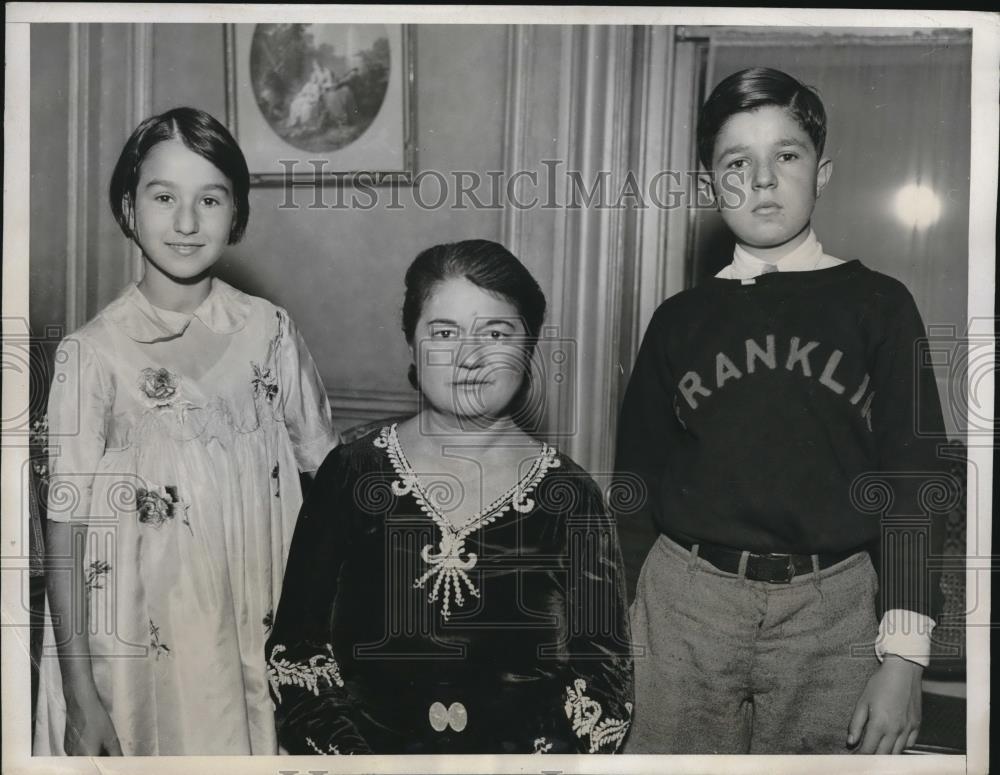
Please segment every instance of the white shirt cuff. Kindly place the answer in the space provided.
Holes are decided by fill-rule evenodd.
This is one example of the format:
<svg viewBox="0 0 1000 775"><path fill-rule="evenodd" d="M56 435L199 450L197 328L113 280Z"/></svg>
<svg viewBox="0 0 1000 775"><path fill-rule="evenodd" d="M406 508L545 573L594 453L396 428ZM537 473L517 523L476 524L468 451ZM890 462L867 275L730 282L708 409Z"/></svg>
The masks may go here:
<svg viewBox="0 0 1000 775"><path fill-rule="evenodd" d="M878 637L875 644L875 655L881 663L886 654L892 654L916 663L926 668L930 662L931 642L931 632L937 623L928 616L904 609L891 609L885 613L879 626Z"/></svg>

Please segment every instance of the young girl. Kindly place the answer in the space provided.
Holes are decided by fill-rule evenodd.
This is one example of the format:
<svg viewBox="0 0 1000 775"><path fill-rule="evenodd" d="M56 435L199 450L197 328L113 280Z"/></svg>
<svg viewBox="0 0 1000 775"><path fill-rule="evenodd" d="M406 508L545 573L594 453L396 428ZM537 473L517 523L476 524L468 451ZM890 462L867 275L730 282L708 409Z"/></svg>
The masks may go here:
<svg viewBox="0 0 1000 775"><path fill-rule="evenodd" d="M410 380L421 392L421 411L412 419L383 428L331 452L320 469L296 529L281 601L267 651L281 743L291 753L459 754L508 753L614 753L626 735L632 708L632 665L621 561L615 530L597 484L570 459L524 432L516 421L530 414L530 362L543 320L546 298L526 268L498 243L472 240L424 250L408 270L402 324L414 358Z"/></svg>
<svg viewBox="0 0 1000 775"><path fill-rule="evenodd" d="M127 142L110 181L111 208L124 233L143 250L145 276L61 345L49 403L51 458L48 600L54 629L47 630L37 717L35 755L270 754L277 750L263 654L301 496L298 471L313 472L338 440L320 377L300 335L283 309L240 292L210 275L225 246L239 241L247 225L249 174L243 155L230 133L208 113L180 107L142 122Z"/></svg>

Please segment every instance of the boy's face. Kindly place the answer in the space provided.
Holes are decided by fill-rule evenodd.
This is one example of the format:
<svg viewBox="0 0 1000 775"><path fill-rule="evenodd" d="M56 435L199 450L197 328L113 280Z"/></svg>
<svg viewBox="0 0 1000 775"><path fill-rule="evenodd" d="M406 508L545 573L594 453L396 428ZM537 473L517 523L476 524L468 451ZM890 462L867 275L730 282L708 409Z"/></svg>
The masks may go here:
<svg viewBox="0 0 1000 775"><path fill-rule="evenodd" d="M752 249L794 248L806 239L810 218L817 198L829 180L832 163L827 159L818 159L814 143L787 109L776 106L765 106L754 110L734 114L723 126L716 139L713 154L714 186L716 197L723 219L743 246Z"/></svg>

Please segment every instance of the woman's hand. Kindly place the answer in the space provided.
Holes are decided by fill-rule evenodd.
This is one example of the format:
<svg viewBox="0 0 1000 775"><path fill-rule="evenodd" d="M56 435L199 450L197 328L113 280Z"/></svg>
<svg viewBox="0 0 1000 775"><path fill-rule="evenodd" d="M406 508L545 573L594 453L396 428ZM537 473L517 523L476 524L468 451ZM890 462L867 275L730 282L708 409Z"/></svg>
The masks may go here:
<svg viewBox="0 0 1000 775"><path fill-rule="evenodd" d="M64 745L65 753L70 756L99 756L104 755L121 756L122 752L117 735L110 717L100 700L94 687L66 696L67 712Z"/></svg>
<svg viewBox="0 0 1000 775"><path fill-rule="evenodd" d="M899 656L888 654L880 668L871 678L856 705L849 727L847 742L848 746L857 748L852 752L862 754L900 754L904 749L913 745L917 738L921 720L921 683L923 667Z"/></svg>

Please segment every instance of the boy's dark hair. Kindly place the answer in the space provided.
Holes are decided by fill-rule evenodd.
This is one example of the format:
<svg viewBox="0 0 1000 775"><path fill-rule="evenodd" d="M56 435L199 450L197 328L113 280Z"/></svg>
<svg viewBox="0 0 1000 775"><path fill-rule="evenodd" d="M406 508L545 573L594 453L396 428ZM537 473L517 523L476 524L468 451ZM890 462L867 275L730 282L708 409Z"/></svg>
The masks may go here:
<svg viewBox="0 0 1000 775"><path fill-rule="evenodd" d="M817 91L783 72L772 68L756 67L733 73L718 84L699 111L697 133L697 149L699 158L705 169L711 171L715 141L724 124L735 114L773 105L787 109L812 140L818 157L822 156L826 137L826 112Z"/></svg>
<svg viewBox="0 0 1000 775"><path fill-rule="evenodd" d="M450 278L463 278L513 305L522 319L527 332L527 356L531 355L537 342L546 311L546 298L538 283L525 266L501 244L487 240L477 239L433 246L421 252L407 270L405 278L406 289L402 313L402 328L408 344L413 344L417 323L427 300L437 285ZM530 389L530 368L520 390L511 403L512 409L520 408ZM408 376L411 385L418 390L416 367L411 364Z"/></svg>
<svg viewBox="0 0 1000 775"><path fill-rule="evenodd" d="M161 142L179 138L190 150L206 159L226 175L232 184L235 210L228 240L229 244L236 244L242 238L249 218L249 198L250 176L245 158L238 144L226 127L207 112L189 107L179 107L145 119L134 131L126 143L112 173L109 189L110 206L115 219L127 238L138 241L134 229L135 198L142 164L151 150Z"/></svg>

